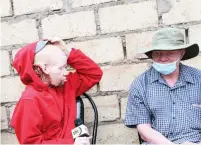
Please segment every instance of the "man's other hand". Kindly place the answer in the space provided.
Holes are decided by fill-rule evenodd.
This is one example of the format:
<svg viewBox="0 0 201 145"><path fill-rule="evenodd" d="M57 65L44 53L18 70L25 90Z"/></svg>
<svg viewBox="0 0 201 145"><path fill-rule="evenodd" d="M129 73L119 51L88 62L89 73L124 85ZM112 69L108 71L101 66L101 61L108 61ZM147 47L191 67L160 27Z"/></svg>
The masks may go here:
<svg viewBox="0 0 201 145"><path fill-rule="evenodd" d="M79 137L75 139L74 145L90 145L90 139L93 137Z"/></svg>

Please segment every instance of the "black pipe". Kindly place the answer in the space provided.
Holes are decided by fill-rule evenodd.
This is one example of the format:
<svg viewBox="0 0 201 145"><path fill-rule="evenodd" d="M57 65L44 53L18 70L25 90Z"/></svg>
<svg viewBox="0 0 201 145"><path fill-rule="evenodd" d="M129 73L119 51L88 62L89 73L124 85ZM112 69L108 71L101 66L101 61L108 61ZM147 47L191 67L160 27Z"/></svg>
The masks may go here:
<svg viewBox="0 0 201 145"><path fill-rule="evenodd" d="M94 111L94 120L93 129L92 140L92 144L96 144L97 129L98 125L98 113L97 108L94 102L90 96L88 94L84 93L83 96L84 96L88 99L91 104Z"/></svg>

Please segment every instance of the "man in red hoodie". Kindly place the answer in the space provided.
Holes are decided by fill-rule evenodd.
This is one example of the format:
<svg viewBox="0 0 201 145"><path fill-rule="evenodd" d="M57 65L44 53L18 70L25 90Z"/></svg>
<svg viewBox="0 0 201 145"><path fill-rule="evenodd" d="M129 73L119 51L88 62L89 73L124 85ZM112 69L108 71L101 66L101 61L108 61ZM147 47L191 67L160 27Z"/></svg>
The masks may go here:
<svg viewBox="0 0 201 145"><path fill-rule="evenodd" d="M32 43L24 47L18 51L13 62L13 65L19 74L22 82L26 87L22 94L22 95L15 108L11 121L11 125L14 129L17 137L20 144L90 144L88 137L81 137L74 140L72 137L71 130L75 128L74 121L76 118L76 97L82 94L99 82L102 76L102 72L99 66L79 50L74 48L70 49L66 47L65 43L61 40L57 39L48 39ZM67 64L76 70L74 73L66 71Z"/></svg>

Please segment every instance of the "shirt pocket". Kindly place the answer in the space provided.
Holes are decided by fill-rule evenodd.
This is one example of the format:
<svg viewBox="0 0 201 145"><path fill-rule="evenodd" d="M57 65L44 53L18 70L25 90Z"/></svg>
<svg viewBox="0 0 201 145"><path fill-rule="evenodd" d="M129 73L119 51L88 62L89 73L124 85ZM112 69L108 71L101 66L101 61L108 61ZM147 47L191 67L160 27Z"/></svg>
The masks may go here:
<svg viewBox="0 0 201 145"><path fill-rule="evenodd" d="M190 103L193 104L201 104L201 95L193 95L195 96L191 96L190 99Z"/></svg>
<svg viewBox="0 0 201 145"><path fill-rule="evenodd" d="M197 85L192 85L194 86L188 86L187 92L186 93L189 97L191 105L192 104L201 104L201 87Z"/></svg>
<svg viewBox="0 0 201 145"><path fill-rule="evenodd" d="M190 118L189 118L191 121L191 128L197 130L199 130L200 132L201 128L201 108L193 106L193 104L191 104L190 108L189 106L189 110Z"/></svg>

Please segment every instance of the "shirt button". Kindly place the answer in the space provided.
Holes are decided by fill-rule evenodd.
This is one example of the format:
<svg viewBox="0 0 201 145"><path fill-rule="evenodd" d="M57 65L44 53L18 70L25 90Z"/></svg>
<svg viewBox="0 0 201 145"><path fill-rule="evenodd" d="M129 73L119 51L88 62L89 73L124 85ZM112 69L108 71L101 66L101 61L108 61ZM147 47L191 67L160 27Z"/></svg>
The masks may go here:
<svg viewBox="0 0 201 145"><path fill-rule="evenodd" d="M175 117L172 118L175 119Z"/></svg>
<svg viewBox="0 0 201 145"><path fill-rule="evenodd" d="M175 102L172 103L175 104Z"/></svg>
<svg viewBox="0 0 201 145"><path fill-rule="evenodd" d="M164 137L168 138L168 135L166 134L164 134Z"/></svg>

